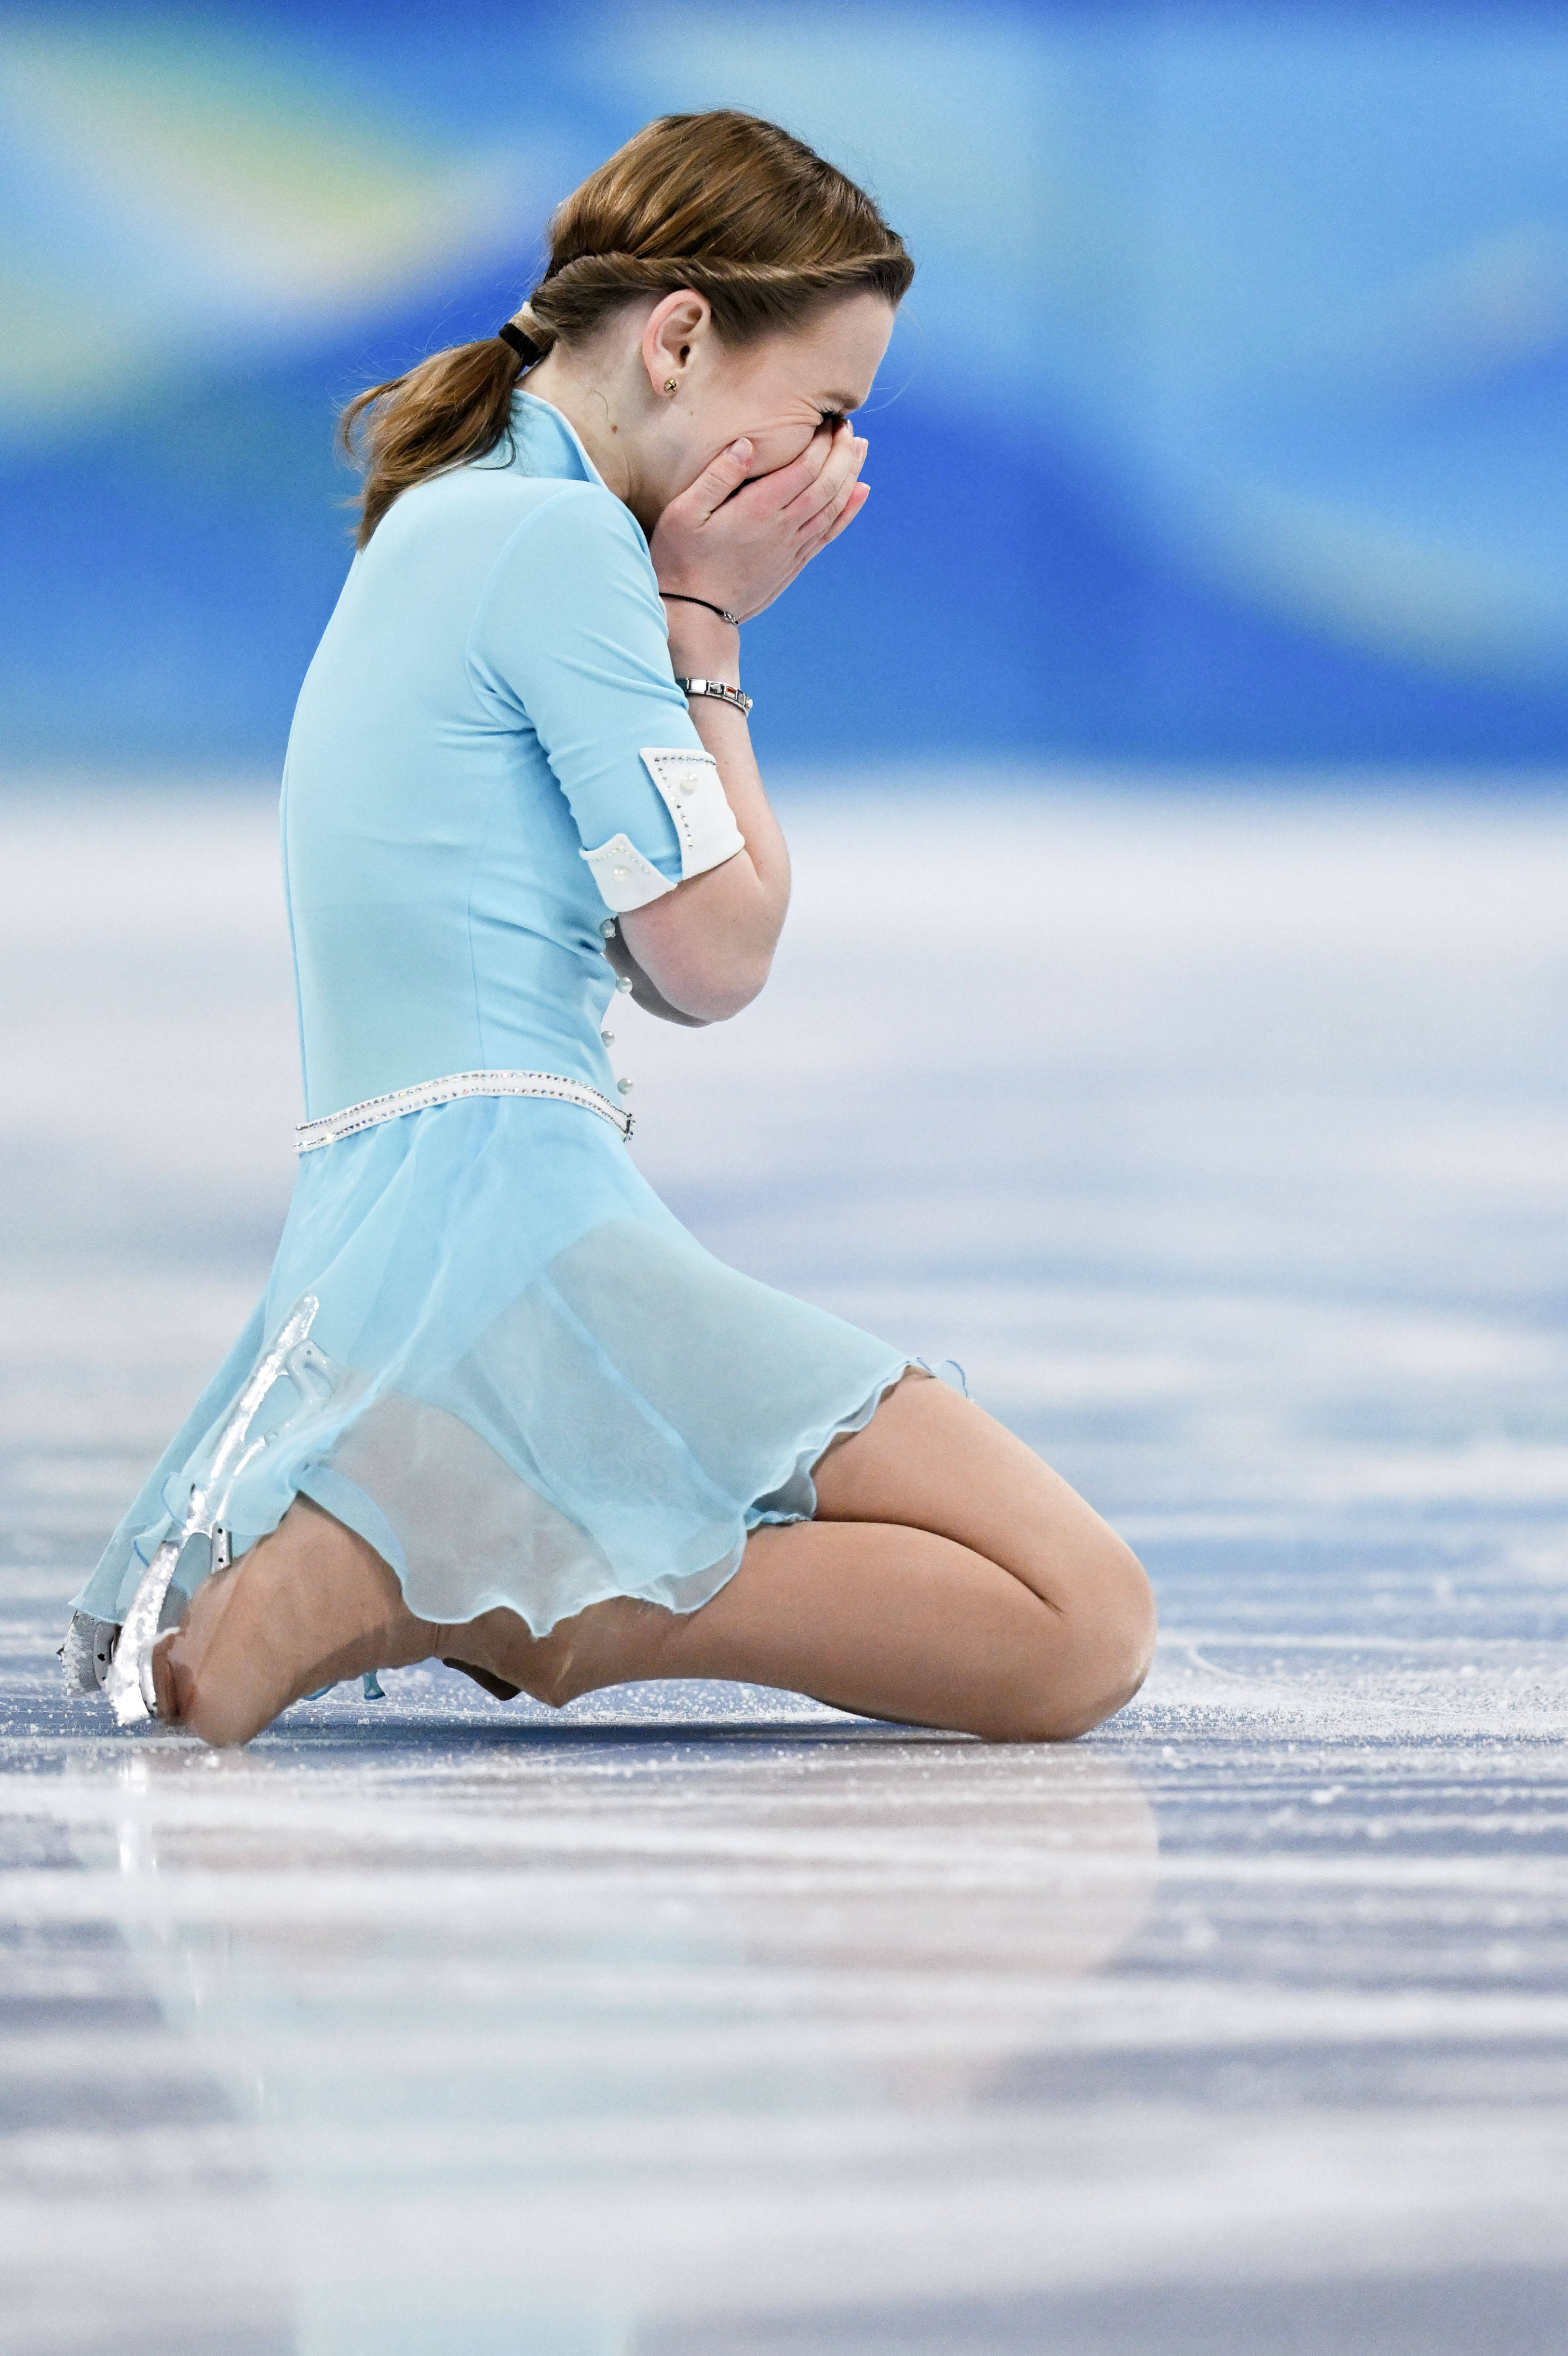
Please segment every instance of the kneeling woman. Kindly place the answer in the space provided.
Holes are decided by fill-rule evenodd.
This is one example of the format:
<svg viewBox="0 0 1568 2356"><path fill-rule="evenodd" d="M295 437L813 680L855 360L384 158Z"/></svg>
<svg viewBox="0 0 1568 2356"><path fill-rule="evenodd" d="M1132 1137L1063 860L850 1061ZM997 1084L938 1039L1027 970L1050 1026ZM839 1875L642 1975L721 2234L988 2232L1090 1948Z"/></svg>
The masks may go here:
<svg viewBox="0 0 1568 2356"><path fill-rule="evenodd" d="M1018 1740L1074 1736L1136 1690L1154 1643L1148 1585L1126 1547L1021 1441L884 1343L723 1268L689 1237L636 1173L604 1021L617 987L667 1020L699 1024L731 1016L762 990L786 909L788 862L750 746L738 632L859 513L864 450L845 419L868 395L912 266L866 195L775 126L726 112L651 123L560 209L544 282L496 338L443 352L351 405L368 469L357 557L303 689L287 753L282 824L307 1103L298 1183L266 1298L119 1528L79 1603L69 1657L81 1683L106 1682L123 1721L152 1712L216 1744L243 1743L296 1699L340 1677L443 1656L502 1697L521 1689L554 1703L629 1678L734 1677L803 1691L855 1712Z"/></svg>

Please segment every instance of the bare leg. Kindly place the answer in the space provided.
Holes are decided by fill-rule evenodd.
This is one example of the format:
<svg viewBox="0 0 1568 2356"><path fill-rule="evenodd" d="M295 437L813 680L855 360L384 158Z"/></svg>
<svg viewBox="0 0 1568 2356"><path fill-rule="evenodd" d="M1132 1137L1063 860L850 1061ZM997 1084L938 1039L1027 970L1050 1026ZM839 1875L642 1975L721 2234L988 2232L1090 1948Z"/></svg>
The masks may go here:
<svg viewBox="0 0 1568 2356"><path fill-rule="evenodd" d="M623 1598L591 1608L539 1640L508 1611L448 1628L419 1621L407 1610L392 1573L365 1544L302 1499L272 1537L199 1592L180 1630L154 1656L161 1709L215 1743L244 1741L298 1696L334 1677L441 1654L557 1704L600 1687L647 1676L732 1678L779 1686L872 1715L1016 1740L1061 1740L1086 1730L1129 1699L1146 1675L1155 1639L1152 1598L1137 1561L1092 1510L1013 1434L939 1383L912 1376L896 1386L864 1430L835 1443L817 1465L818 1519L754 1532L736 1576L701 1610L683 1616Z"/></svg>
<svg viewBox="0 0 1568 2356"><path fill-rule="evenodd" d="M719 1677L781 1686L869 1715L1015 1740L1068 1739L1100 1722L1136 1693L1152 1658L1156 1618L1148 1583L1134 1555L1083 1501L1007 1429L940 1383L911 1376L887 1397L868 1428L834 1444L817 1466L818 1519L754 1532L736 1576L698 1612L677 1616L628 1601L599 1606L539 1639L507 1645L509 1613L447 1635L511 1681L553 1702L633 1677Z"/></svg>
<svg viewBox="0 0 1568 2356"><path fill-rule="evenodd" d="M329 1683L373 1669L412 1665L434 1651L435 1628L410 1612L395 1574L367 1543L303 1496L293 1503L277 1530L198 1589L177 1629L160 1639L152 1657L159 1719L183 1724L216 1747L244 1743L300 1697Z"/></svg>

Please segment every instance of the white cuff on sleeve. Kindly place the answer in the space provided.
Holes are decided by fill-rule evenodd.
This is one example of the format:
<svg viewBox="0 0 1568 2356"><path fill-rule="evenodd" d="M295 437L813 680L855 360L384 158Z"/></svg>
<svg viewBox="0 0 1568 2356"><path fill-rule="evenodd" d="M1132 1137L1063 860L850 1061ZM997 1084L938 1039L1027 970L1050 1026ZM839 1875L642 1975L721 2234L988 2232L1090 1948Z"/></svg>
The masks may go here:
<svg viewBox="0 0 1568 2356"><path fill-rule="evenodd" d="M641 748L641 756L675 824L680 845L683 881L725 862L746 846L720 781L715 757L706 750L685 748Z"/></svg>
<svg viewBox="0 0 1568 2356"><path fill-rule="evenodd" d="M595 850L582 850L580 854L589 864L605 905L617 915L635 910L674 889L674 884L621 832Z"/></svg>

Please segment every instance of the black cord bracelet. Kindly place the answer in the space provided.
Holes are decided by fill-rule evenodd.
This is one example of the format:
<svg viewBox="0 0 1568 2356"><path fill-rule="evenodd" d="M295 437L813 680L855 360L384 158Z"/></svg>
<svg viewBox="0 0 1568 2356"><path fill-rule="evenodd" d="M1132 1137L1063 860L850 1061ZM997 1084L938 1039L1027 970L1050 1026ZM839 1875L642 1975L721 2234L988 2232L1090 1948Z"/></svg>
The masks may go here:
<svg viewBox="0 0 1568 2356"><path fill-rule="evenodd" d="M659 591L661 598L673 602L688 602L701 607L714 614L733 626L740 627L740 616L705 600L680 593L671 593Z"/></svg>

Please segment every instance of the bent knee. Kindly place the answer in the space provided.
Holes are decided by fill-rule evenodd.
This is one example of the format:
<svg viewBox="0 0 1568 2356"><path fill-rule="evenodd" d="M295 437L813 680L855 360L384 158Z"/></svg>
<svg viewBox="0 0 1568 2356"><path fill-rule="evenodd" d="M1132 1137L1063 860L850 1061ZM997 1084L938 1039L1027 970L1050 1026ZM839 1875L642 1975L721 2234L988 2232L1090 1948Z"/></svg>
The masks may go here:
<svg viewBox="0 0 1568 2356"><path fill-rule="evenodd" d="M998 1695L994 1724L976 1729L992 1740L1055 1741L1074 1739L1104 1722L1135 1697L1147 1677L1155 1649L1158 1620L1152 1590L1141 1564L1123 1542L1108 1534L1107 1559L1091 1594L1057 1616L1048 1636L1019 1666L1004 1695Z"/></svg>
<svg viewBox="0 0 1568 2356"><path fill-rule="evenodd" d="M246 1713L241 1697L223 1687L222 1681L192 1668L180 1658L176 1632L168 1632L156 1645L151 1657L158 1720L190 1734L215 1750L241 1746L261 1731L270 1719Z"/></svg>
<svg viewBox="0 0 1568 2356"><path fill-rule="evenodd" d="M253 1710L247 1712L237 1708L231 1696L206 1694L198 1688L178 1722L183 1731L193 1734L210 1748L220 1749L245 1746L272 1722L271 1717Z"/></svg>

